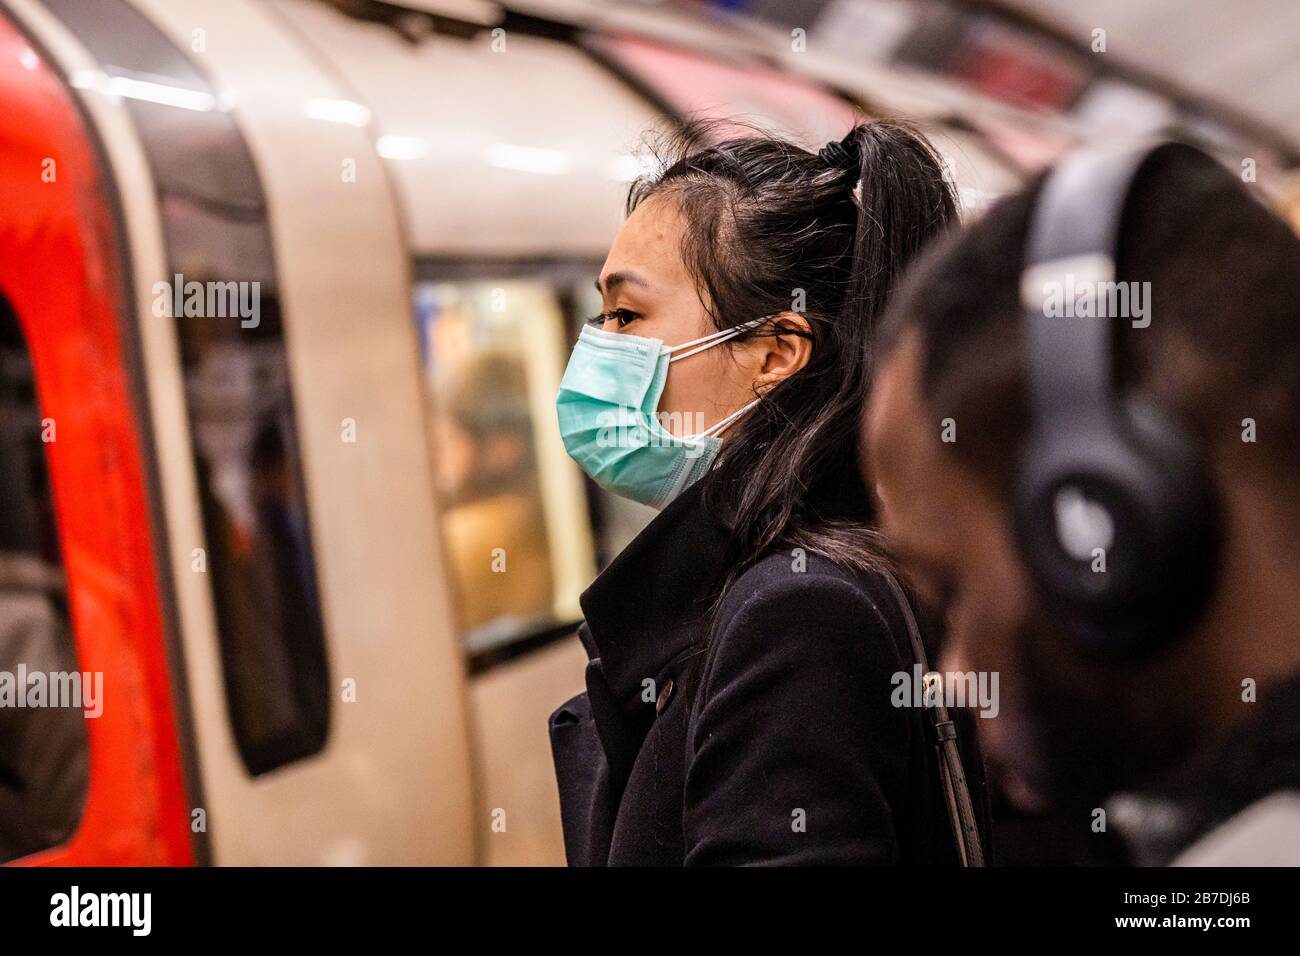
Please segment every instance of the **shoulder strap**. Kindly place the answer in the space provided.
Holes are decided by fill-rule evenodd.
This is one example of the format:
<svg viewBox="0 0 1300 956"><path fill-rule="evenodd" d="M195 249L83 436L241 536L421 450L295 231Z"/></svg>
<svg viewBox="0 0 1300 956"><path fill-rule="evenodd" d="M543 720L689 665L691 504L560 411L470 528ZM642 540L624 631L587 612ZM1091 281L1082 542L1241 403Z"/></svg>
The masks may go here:
<svg viewBox="0 0 1300 956"><path fill-rule="evenodd" d="M934 722L942 783L950 822L963 866L985 866L984 855L976 817L957 741L956 725L950 718L941 694L934 706L926 708ZM908 599L892 573L884 570L883 575L901 608L916 659L925 674L929 675L930 671L919 629Z"/></svg>

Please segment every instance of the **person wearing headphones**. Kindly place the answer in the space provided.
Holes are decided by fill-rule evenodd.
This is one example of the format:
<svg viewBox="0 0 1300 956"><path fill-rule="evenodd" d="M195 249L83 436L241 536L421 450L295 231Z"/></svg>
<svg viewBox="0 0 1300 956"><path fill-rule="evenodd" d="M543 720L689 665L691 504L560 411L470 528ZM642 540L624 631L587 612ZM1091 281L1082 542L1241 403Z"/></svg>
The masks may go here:
<svg viewBox="0 0 1300 956"><path fill-rule="evenodd" d="M865 395L874 322L906 261L955 218L955 200L939 159L924 138L899 126L868 122L815 153L765 133L726 137L698 127L673 146L661 171L633 185L627 218L599 275L604 311L583 329L559 388L557 419L568 452L597 485L661 511L581 596L588 691L558 708L550 722L567 856L571 864L621 865L978 863L973 805L946 714L892 706L893 678L925 656L919 635L871 522L870 502L857 470L856 435Z"/></svg>
<svg viewBox="0 0 1300 956"><path fill-rule="evenodd" d="M922 258L891 304L882 337L882 357L864 423L869 478L878 496L882 526L920 598L947 618L944 670L999 673L1000 713L979 728L990 770L1021 803L1057 807L1082 835L1119 831L1131 861L1140 864L1300 864L1300 385L1300 239L1232 174L1189 145L1163 144L1141 150L1076 155Z"/></svg>

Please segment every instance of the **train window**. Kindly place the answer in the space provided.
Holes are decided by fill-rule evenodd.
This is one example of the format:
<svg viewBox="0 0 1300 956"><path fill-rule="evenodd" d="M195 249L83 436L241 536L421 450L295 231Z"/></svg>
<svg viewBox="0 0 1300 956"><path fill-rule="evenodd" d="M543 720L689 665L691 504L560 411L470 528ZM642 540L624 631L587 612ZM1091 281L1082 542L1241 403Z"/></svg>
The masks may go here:
<svg viewBox="0 0 1300 956"><path fill-rule="evenodd" d="M420 282L415 289L415 312L420 334L429 410L429 437L437 473L443 535L460 624L470 654L486 653L528 636L572 624L579 618L578 595L594 576L594 547L581 474L566 456L555 425L554 398L567 356L565 312L553 283L531 278Z"/></svg>
<svg viewBox="0 0 1300 956"><path fill-rule="evenodd" d="M282 329L276 298L262 294L260 322L245 329L238 318L177 319L207 548L203 561L211 578L229 711L234 737L247 769L254 776L321 751L327 738L331 695L324 636Z"/></svg>
<svg viewBox="0 0 1300 956"><path fill-rule="evenodd" d="M88 785L88 756L85 714L93 711L94 684L83 688L73 642L43 439L49 435L37 403L32 365L17 317L0 295L0 486L6 490L0 506L0 863L61 844L71 836L82 814Z"/></svg>

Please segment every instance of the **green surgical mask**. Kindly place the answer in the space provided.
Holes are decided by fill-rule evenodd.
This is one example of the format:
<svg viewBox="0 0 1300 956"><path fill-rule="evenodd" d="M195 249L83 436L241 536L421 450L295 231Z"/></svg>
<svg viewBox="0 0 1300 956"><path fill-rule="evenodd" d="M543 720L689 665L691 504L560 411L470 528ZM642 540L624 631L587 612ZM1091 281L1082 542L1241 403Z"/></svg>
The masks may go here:
<svg viewBox="0 0 1300 956"><path fill-rule="evenodd" d="M664 428L657 411L671 363L696 355L767 321L766 317L667 348L662 340L583 327L562 379L556 402L560 431L568 454L600 486L617 495L658 508L664 507L710 469L722 445L718 435L759 401L752 402L699 433L676 436Z"/></svg>

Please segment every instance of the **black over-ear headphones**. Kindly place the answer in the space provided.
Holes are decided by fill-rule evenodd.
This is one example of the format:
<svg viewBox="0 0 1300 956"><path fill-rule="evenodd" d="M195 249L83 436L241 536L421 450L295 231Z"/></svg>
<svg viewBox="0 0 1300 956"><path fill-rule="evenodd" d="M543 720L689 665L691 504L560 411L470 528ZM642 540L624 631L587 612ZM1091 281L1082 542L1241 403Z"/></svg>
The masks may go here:
<svg viewBox="0 0 1300 956"><path fill-rule="evenodd" d="M1081 650L1138 653L1151 650L1183 633L1200 613L1211 590L1218 563L1218 515L1216 497L1196 442L1150 401L1118 393L1114 355L1119 325L1130 318L1107 314L1109 285L1117 281L1116 259L1120 223L1135 177L1152 158L1184 150L1204 161L1209 158L1188 145L1167 143L1129 152L1084 151L1067 157L1047 177L1031 214L1020 293L1027 363L1030 435L1015 489L1015 525L1019 548L1049 612ZM1068 303L1089 282L1101 315L1082 316Z"/></svg>

